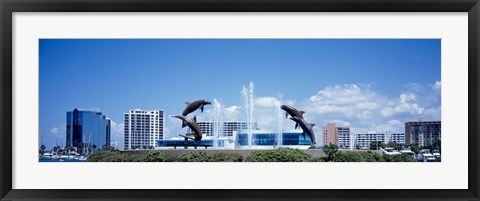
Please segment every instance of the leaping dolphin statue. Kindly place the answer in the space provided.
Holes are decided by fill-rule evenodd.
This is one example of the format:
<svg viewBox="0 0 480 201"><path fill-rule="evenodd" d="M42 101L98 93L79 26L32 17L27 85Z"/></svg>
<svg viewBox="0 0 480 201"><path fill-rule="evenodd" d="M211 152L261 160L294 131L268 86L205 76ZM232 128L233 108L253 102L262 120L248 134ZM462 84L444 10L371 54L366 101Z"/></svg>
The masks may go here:
<svg viewBox="0 0 480 201"><path fill-rule="evenodd" d="M182 115L186 117L189 114L200 108L202 113L204 109L204 105L208 105L212 103L207 100L196 100L198 101L190 102L186 102L187 105L185 109L183 110ZM182 123L182 128L186 126L185 122Z"/></svg>
<svg viewBox="0 0 480 201"><path fill-rule="evenodd" d="M182 120L183 124L184 123L193 131L194 135L194 140L196 141L200 141L202 138L202 134L201 130L196 121L196 116L195 116L191 119L183 115L176 115L172 117L175 117Z"/></svg>
<svg viewBox="0 0 480 201"><path fill-rule="evenodd" d="M315 124L308 123L305 119L298 117L291 117L290 119L294 121L299 124L303 131L303 133L302 134L305 139L305 133L308 134L311 140L311 147L308 149L312 149L315 148L316 144L315 136L313 130L313 126L315 126Z"/></svg>
<svg viewBox="0 0 480 201"><path fill-rule="evenodd" d="M282 108L285 112L285 115L287 119L289 114L292 117L300 117L298 118L303 119L303 114L305 113L304 111L300 111L293 107L288 105L281 105L281 110ZM295 124L295 129L299 128L298 127L298 123Z"/></svg>

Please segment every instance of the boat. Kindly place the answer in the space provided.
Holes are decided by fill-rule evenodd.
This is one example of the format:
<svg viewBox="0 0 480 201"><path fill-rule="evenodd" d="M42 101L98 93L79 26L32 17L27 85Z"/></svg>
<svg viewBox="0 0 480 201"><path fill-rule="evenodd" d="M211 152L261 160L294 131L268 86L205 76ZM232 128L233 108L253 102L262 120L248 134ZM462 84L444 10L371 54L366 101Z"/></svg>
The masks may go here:
<svg viewBox="0 0 480 201"><path fill-rule="evenodd" d="M421 150L417 156L417 161L424 162L437 162L437 161L433 154L432 155L428 149L424 149L422 150Z"/></svg>
<svg viewBox="0 0 480 201"><path fill-rule="evenodd" d="M388 155L396 155L401 154L401 153L397 151L393 148L388 147L384 148L381 148L380 146L380 150L381 150L383 154Z"/></svg>
<svg viewBox="0 0 480 201"><path fill-rule="evenodd" d="M52 158L53 154L48 152L44 153L42 156L41 154L41 158L48 159Z"/></svg>
<svg viewBox="0 0 480 201"><path fill-rule="evenodd" d="M415 153L409 149L405 150L400 150L401 155L402 154L406 154L412 157L413 158L415 158Z"/></svg>
<svg viewBox="0 0 480 201"><path fill-rule="evenodd" d="M82 161L86 161L88 157L83 155L81 156L76 160Z"/></svg>
<svg viewBox="0 0 480 201"><path fill-rule="evenodd" d="M438 150L434 150L433 153L434 154L432 154L436 161L441 162L441 155Z"/></svg>

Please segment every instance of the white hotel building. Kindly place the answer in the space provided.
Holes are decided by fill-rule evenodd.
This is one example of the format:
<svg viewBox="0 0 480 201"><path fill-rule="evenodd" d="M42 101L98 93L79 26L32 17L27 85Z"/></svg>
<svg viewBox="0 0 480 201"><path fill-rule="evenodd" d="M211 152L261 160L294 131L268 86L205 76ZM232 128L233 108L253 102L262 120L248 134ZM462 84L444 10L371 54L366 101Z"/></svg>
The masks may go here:
<svg viewBox="0 0 480 201"><path fill-rule="evenodd" d="M214 136L214 134L218 132L220 137L221 136L233 136L233 132L236 131L243 130L247 130L248 128L248 123L246 122L232 121L219 122L217 126L213 121L199 121L197 123L200 128L201 132L206 136ZM255 121L252 124L252 130L258 130L258 125ZM187 129L187 132L193 132L189 129Z"/></svg>
<svg viewBox="0 0 480 201"><path fill-rule="evenodd" d="M146 110L136 109L134 110L130 110L124 114L124 149L128 150L135 149L154 149L156 144L157 140L163 139L164 134L165 120L165 114L164 110L159 109L153 110Z"/></svg>
<svg viewBox="0 0 480 201"><path fill-rule="evenodd" d="M390 142L393 142L401 144L405 144L405 134L403 133L392 133L388 134L382 133L368 133L364 134L356 134L356 145L358 145L360 149L364 148L368 149L371 143L376 141L381 142L386 144Z"/></svg>
<svg viewBox="0 0 480 201"><path fill-rule="evenodd" d="M355 148L354 141L355 136L352 135L350 131L350 127L336 127L336 130L338 138L338 146L341 148L346 148L353 149Z"/></svg>

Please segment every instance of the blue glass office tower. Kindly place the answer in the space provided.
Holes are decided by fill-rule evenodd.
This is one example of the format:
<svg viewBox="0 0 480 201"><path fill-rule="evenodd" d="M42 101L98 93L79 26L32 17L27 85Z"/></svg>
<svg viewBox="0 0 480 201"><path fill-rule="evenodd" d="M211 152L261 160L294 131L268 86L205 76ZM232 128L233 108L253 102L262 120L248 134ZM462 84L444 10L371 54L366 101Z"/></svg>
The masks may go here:
<svg viewBox="0 0 480 201"><path fill-rule="evenodd" d="M105 117L101 112L91 111L81 111L76 108L72 111L67 112L66 137L66 147L74 147L76 148L88 146L94 150L98 150L105 146L110 146L110 138L111 124L110 120Z"/></svg>

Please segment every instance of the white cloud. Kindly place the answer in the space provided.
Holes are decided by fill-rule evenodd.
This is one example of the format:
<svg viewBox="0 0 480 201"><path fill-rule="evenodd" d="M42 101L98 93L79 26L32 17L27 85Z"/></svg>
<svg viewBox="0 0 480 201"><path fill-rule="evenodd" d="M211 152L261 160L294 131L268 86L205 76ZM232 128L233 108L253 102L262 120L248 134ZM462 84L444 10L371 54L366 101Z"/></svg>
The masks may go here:
<svg viewBox="0 0 480 201"><path fill-rule="evenodd" d="M122 149L124 144L124 123L118 123L112 120L110 120L111 136L111 142L113 142L113 144L111 145L115 146L115 142L117 147L118 148Z"/></svg>
<svg viewBox="0 0 480 201"><path fill-rule="evenodd" d="M418 83L410 83L406 85L407 88L412 91L417 92L423 92L425 88L424 86Z"/></svg>
<svg viewBox="0 0 480 201"><path fill-rule="evenodd" d="M329 86L324 89L319 91L316 95L312 96L309 100L313 102L318 102L326 105L330 105L334 104L339 106L355 104L361 103L365 103L367 100L371 99L377 95L368 89L361 89L358 85L352 84L349 85L345 84L341 85Z"/></svg>
<svg viewBox="0 0 480 201"><path fill-rule="evenodd" d="M170 117L166 117L165 122L164 139L168 139L174 137L178 137L178 134L185 133L186 133L186 128L182 128L181 125L182 125L182 121L181 120L174 117L168 116Z"/></svg>
<svg viewBox="0 0 480 201"><path fill-rule="evenodd" d="M52 134L57 135L60 131L61 130L57 127L53 127L50 131Z"/></svg>
<svg viewBox="0 0 480 201"><path fill-rule="evenodd" d="M328 120L328 122L334 123L337 125L335 126L342 127L346 127L351 126L351 123L350 122L338 119L331 119L333 120ZM323 127L327 125L325 125L318 125L316 126Z"/></svg>
<svg viewBox="0 0 480 201"><path fill-rule="evenodd" d="M401 93L399 97L399 101L392 100L394 101L389 104L389 105L381 110L381 114L386 117L389 117L398 114L404 113L414 115L422 115L426 109L417 103L417 95L411 92L407 92L405 93Z"/></svg>
<svg viewBox="0 0 480 201"><path fill-rule="evenodd" d="M55 138L65 138L66 132L66 124L58 124L58 125L51 128L50 131L50 135Z"/></svg>
<svg viewBox="0 0 480 201"><path fill-rule="evenodd" d="M357 133L370 131L383 132L387 130L394 132L403 132L404 121L414 120L420 117L425 117L434 120L440 120L440 105L438 101L436 102L440 95L427 90L421 90L426 87L419 84L413 84L409 85L412 90L400 93L397 97L391 97L374 91L371 86L367 86L352 84L344 84L342 85L329 86L318 91L318 93L303 102L303 107L308 108L305 117L310 121L317 124L320 128L325 126L328 122L336 122L351 126L353 132Z"/></svg>
<svg viewBox="0 0 480 201"><path fill-rule="evenodd" d="M440 119L441 115L441 107L440 105L436 107L432 107L425 110L424 114L424 118L429 119Z"/></svg>
<svg viewBox="0 0 480 201"><path fill-rule="evenodd" d="M436 81L434 85L432 87L433 90L440 91L441 89L441 81Z"/></svg>
<svg viewBox="0 0 480 201"><path fill-rule="evenodd" d="M280 102L277 98L273 97L258 97L254 99L254 103L255 107L266 108L272 107L272 105L279 105L280 103Z"/></svg>
<svg viewBox="0 0 480 201"><path fill-rule="evenodd" d="M400 94L400 100L402 103L405 102L414 101L416 100L416 96L415 94L410 92L411 93L404 93Z"/></svg>
<svg viewBox="0 0 480 201"><path fill-rule="evenodd" d="M43 133L40 133L39 140L39 145L43 144L47 146L47 150L54 146L58 145L61 146L65 146L66 132L66 124L57 124L56 126L52 126L50 129Z"/></svg>
<svg viewBox="0 0 480 201"><path fill-rule="evenodd" d="M116 123L115 121L111 120L111 134L116 135L114 136L119 136L123 137L124 133L124 123Z"/></svg>
<svg viewBox="0 0 480 201"><path fill-rule="evenodd" d="M229 107L224 107L223 110L224 120L227 121L239 121L239 117L241 113L241 107L239 106L234 105Z"/></svg>

